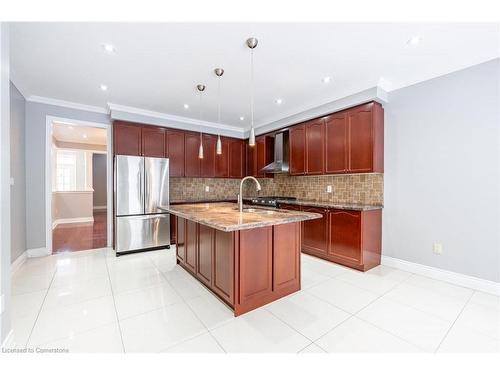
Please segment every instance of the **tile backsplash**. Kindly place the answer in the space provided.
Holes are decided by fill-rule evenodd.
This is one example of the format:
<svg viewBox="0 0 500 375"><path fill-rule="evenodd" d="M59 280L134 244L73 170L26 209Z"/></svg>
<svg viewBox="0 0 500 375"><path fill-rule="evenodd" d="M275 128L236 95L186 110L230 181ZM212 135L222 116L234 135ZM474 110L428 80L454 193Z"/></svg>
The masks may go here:
<svg viewBox="0 0 500 375"><path fill-rule="evenodd" d="M332 175L308 176L293 176L276 174L274 178L259 178L262 188L260 192L256 191L255 184L246 181L243 196L269 196L274 195L295 197L300 199L313 200L341 203L371 204L376 205L383 204L383 174L374 173L372 174ZM170 198L171 202L187 200L212 199L235 199L239 191L240 179L192 178L180 178L172 177L170 181ZM332 193L327 192L327 185L332 186ZM205 186L209 186L209 192L205 192Z"/></svg>

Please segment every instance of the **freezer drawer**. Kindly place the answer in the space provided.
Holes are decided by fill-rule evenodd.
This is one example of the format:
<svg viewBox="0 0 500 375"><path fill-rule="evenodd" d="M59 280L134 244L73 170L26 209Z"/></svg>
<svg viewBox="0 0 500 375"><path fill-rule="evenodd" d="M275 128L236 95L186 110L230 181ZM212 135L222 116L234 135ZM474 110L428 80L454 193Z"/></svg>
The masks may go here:
<svg viewBox="0 0 500 375"><path fill-rule="evenodd" d="M157 247L162 247L170 245L170 214L165 215L144 215L138 216L116 217L115 222L116 235L115 240L115 249L117 253Z"/></svg>

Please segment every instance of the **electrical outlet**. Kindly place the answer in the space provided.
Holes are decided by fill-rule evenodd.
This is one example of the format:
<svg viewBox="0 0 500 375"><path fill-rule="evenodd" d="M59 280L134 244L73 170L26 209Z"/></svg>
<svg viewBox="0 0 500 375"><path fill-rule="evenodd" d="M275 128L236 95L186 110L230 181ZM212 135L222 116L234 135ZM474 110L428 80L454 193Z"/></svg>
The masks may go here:
<svg viewBox="0 0 500 375"><path fill-rule="evenodd" d="M205 192L209 192L210 190L210 188L207 184L205 187Z"/></svg>
<svg viewBox="0 0 500 375"><path fill-rule="evenodd" d="M333 192L332 185L328 185L326 189L327 194L328 193L332 193Z"/></svg>
<svg viewBox="0 0 500 375"><path fill-rule="evenodd" d="M433 253L435 253L437 255L441 255L442 253L442 244L440 243L434 243L433 246Z"/></svg>

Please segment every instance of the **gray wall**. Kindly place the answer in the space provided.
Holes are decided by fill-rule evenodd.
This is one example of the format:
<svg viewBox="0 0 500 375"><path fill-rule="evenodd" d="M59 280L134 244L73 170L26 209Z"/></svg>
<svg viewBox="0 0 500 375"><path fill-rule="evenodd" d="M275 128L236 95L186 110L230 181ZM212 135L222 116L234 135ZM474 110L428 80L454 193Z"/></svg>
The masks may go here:
<svg viewBox="0 0 500 375"><path fill-rule="evenodd" d="M106 206L107 202L107 179L106 168L107 156L104 154L93 154L92 167L92 172L93 190L94 188L93 197L93 206Z"/></svg>
<svg viewBox="0 0 500 375"><path fill-rule="evenodd" d="M389 96L389 103L385 105L385 158L383 232L383 254L385 255L494 281L500 281L499 270L499 159L499 76L500 59L488 62L392 92ZM443 255L435 255L432 251L433 242L443 243Z"/></svg>
<svg viewBox="0 0 500 375"><path fill-rule="evenodd" d="M15 184L11 186L11 195L10 199L11 205L11 262L14 262L26 249L26 192L25 175L26 171L25 167L25 108L26 100L11 81L10 86L10 144L11 150L10 154L11 158L10 162L11 174Z"/></svg>
<svg viewBox="0 0 500 375"><path fill-rule="evenodd" d="M30 146L26 148L26 163L28 171L26 175L26 202L27 248L32 249L45 247L45 230L46 226L45 207L45 160L46 116L54 116L77 120L105 123L110 124L109 116L107 114L97 113L63 107L32 102L26 102L26 144Z"/></svg>
<svg viewBox="0 0 500 375"><path fill-rule="evenodd" d="M0 311L0 345L4 342L11 329L11 316L10 307L11 301L10 294L10 258L11 254L10 237L10 134L10 101L9 58L9 27L7 23L1 21L0 26L0 208L0 293L4 298L4 302L3 311Z"/></svg>

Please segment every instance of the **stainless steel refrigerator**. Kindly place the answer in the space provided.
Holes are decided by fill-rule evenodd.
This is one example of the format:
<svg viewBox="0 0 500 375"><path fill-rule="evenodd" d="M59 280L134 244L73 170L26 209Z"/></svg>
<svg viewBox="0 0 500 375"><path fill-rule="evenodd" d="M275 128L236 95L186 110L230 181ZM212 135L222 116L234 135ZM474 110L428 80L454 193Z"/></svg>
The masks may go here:
<svg viewBox="0 0 500 375"><path fill-rule="evenodd" d="M117 155L115 159L114 190L115 206L115 238L114 247L118 256L125 253L170 246L170 216L162 207L169 206L169 159L148 157Z"/></svg>

